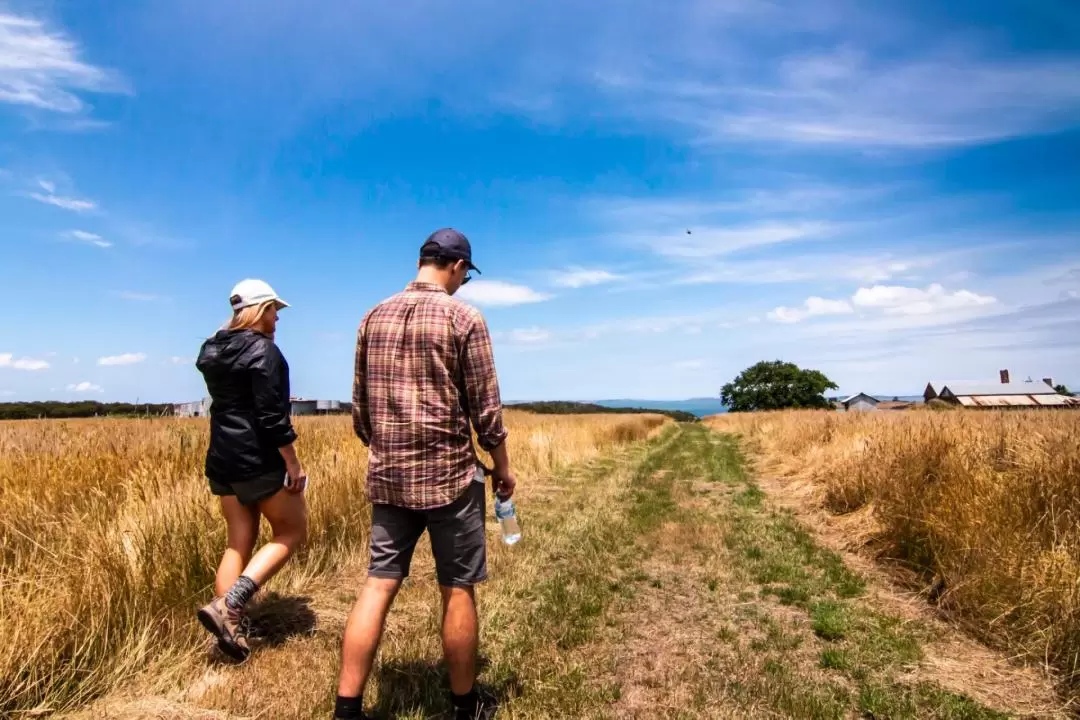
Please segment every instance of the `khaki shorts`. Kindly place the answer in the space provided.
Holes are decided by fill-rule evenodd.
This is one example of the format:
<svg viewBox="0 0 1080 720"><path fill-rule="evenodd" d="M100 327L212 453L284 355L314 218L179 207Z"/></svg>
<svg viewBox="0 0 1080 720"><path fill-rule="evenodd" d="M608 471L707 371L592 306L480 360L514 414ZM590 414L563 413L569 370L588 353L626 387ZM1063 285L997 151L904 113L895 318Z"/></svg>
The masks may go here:
<svg viewBox="0 0 1080 720"><path fill-rule="evenodd" d="M408 576L416 544L425 529L429 532L438 582L444 587L471 587L487 579L485 526L486 483L473 481L458 499L448 505L428 510L418 510L383 504L373 504L368 576L392 579L403 579Z"/></svg>

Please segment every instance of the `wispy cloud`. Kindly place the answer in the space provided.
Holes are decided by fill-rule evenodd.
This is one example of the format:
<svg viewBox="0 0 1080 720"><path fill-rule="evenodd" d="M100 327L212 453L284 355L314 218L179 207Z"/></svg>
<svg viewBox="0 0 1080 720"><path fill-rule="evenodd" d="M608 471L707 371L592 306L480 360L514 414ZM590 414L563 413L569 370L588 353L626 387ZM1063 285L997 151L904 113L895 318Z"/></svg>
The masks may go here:
<svg viewBox="0 0 1080 720"><path fill-rule="evenodd" d="M31 198L39 202L57 207L74 212L83 213L95 210L98 206L94 201L48 194L34 192L27 195Z"/></svg>
<svg viewBox="0 0 1080 720"><path fill-rule="evenodd" d="M536 327L511 330L509 334L511 341L518 344L528 344L532 345L545 343L552 339L552 333L548 330Z"/></svg>
<svg viewBox="0 0 1080 720"><path fill-rule="evenodd" d="M169 363L173 365L191 365L194 361L192 358L179 356L173 356L169 359Z"/></svg>
<svg viewBox="0 0 1080 720"><path fill-rule="evenodd" d="M107 356L99 358L97 362L98 366L120 366L136 364L140 363L146 360L147 356L141 353L128 353L112 356Z"/></svg>
<svg viewBox="0 0 1080 720"><path fill-rule="evenodd" d="M71 392L80 393L102 393L105 389L99 385L84 380L83 382L67 385L67 390Z"/></svg>
<svg viewBox="0 0 1080 720"><path fill-rule="evenodd" d="M95 233L81 230L72 230L67 232L63 236L67 239L77 242L89 244L104 249L111 248L114 244L110 241L106 240L101 236Z"/></svg>
<svg viewBox="0 0 1080 720"><path fill-rule="evenodd" d="M907 148L930 148L977 144L1065 128L1080 114L1080 88L1074 80L1080 71L1080 58L1066 57L1017 60L991 59L974 49L942 48L908 56L872 52L876 49L839 39L834 50L809 54L790 54L777 63L751 54L720 57L708 74L683 65L678 76L648 73L597 78L601 89L636 112L652 112L663 119L692 129L702 140L717 142L756 140L811 145Z"/></svg>
<svg viewBox="0 0 1080 720"><path fill-rule="evenodd" d="M17 359L12 353L0 353L0 368L8 368L17 370L32 371L38 371L47 369L51 366L47 361L38 359L22 357Z"/></svg>
<svg viewBox="0 0 1080 720"><path fill-rule="evenodd" d="M133 302L155 302L161 299L160 295L129 291L120 291L115 293L116 297L125 300Z"/></svg>
<svg viewBox="0 0 1080 720"><path fill-rule="evenodd" d="M79 45L61 31L48 28L43 21L29 17L0 13L0 102L62 113L77 113L86 110L86 104L79 96L79 92L118 93L127 90L118 74L81 61Z"/></svg>
<svg viewBox="0 0 1080 720"><path fill-rule="evenodd" d="M826 222L797 222L791 223L769 222L730 228L702 227L689 229L682 233L676 232L668 236L649 236L646 240L656 252L670 257L691 258L703 258L721 256L745 250L823 237L836 230L837 225Z"/></svg>
<svg viewBox="0 0 1080 720"><path fill-rule="evenodd" d="M48 193L53 195L56 191L56 187L55 183L50 181L44 180L39 180L38 185Z"/></svg>
<svg viewBox="0 0 1080 720"><path fill-rule="evenodd" d="M481 306L500 307L536 303L548 300L551 296L547 294L541 293L526 286L501 281L485 280L476 280L461 288L457 295L466 301Z"/></svg>
<svg viewBox="0 0 1080 720"><path fill-rule="evenodd" d="M684 360L673 363L672 368L678 371L685 371L696 370L704 368L706 364L704 360L698 359L692 359L690 360Z"/></svg>
<svg viewBox="0 0 1080 720"><path fill-rule="evenodd" d="M620 281L623 277L603 269L589 269L578 267L574 267L554 273L551 280L556 286L575 289Z"/></svg>

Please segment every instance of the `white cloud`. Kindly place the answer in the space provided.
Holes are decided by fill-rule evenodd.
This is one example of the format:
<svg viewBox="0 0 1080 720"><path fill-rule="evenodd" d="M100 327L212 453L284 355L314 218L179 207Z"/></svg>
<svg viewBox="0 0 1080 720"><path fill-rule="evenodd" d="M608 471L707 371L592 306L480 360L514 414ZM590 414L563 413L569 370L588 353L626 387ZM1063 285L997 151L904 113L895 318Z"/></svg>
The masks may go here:
<svg viewBox="0 0 1080 720"><path fill-rule="evenodd" d="M768 320L780 323L797 323L812 317L831 315L851 315L857 310L880 311L883 315L898 316L912 316L951 312L991 305L997 302L995 298L964 290L949 292L939 284L933 284L925 289L912 287L876 285L858 289L849 301L845 299L833 300L814 296L807 299L802 307L778 307L766 314Z"/></svg>
<svg viewBox="0 0 1080 720"><path fill-rule="evenodd" d="M174 365L186 365L194 363L191 358L179 356L174 356L169 359L170 363Z"/></svg>
<svg viewBox="0 0 1080 720"><path fill-rule="evenodd" d="M71 392L82 393L89 393L93 392L100 393L104 390L101 386L88 381L84 381L76 384L69 384L66 389Z"/></svg>
<svg viewBox="0 0 1080 720"><path fill-rule="evenodd" d="M14 391L7 390L4 390L0 391L0 396L7 397L9 397L15 395Z"/></svg>
<svg viewBox="0 0 1080 720"><path fill-rule="evenodd" d="M672 367L676 370L686 371L691 370L702 369L705 365L705 361L698 359L694 359L692 360L686 360L673 363Z"/></svg>
<svg viewBox="0 0 1080 720"><path fill-rule="evenodd" d="M49 181L43 180L39 180L38 183L40 187L50 194L55 194L56 188L55 183Z"/></svg>
<svg viewBox="0 0 1080 720"><path fill-rule="evenodd" d="M136 364L145 361L147 356L143 353L126 353L118 355L102 357L98 359L97 364L100 366L122 366Z"/></svg>
<svg viewBox="0 0 1080 720"><path fill-rule="evenodd" d="M458 296L462 299L475 305L497 307L536 303L548 300L552 296L540 293L526 286L501 281L481 280L476 280L458 290Z"/></svg>
<svg viewBox="0 0 1080 720"><path fill-rule="evenodd" d="M49 362L43 360L30 358L15 358L12 353L0 353L0 368L7 368L28 371L37 371L47 369L51 366Z"/></svg>
<svg viewBox="0 0 1080 720"><path fill-rule="evenodd" d="M831 300L815 296L807 298L802 307L794 308L781 306L767 313L767 318L775 322L786 323L795 323L811 317L827 315L850 314L854 312L852 305L845 300Z"/></svg>
<svg viewBox="0 0 1080 720"><path fill-rule="evenodd" d="M93 245L100 248L109 248L113 246L112 242L104 239L103 237L97 234L81 230L70 230L64 236L74 241Z"/></svg>
<svg viewBox="0 0 1080 720"><path fill-rule="evenodd" d="M553 283L559 287L574 288L579 288L615 282L623 278L606 270L573 267L553 275Z"/></svg>
<svg viewBox="0 0 1080 720"><path fill-rule="evenodd" d="M124 92L124 85L115 74L79 60L79 46L61 32L47 28L44 22L32 18L0 13L0 102L25 106L63 113L78 113L87 108L77 92ZM46 187L50 195L54 191Z"/></svg>
<svg viewBox="0 0 1080 720"><path fill-rule="evenodd" d="M877 285L867 288L860 288L851 299L857 307L879 309L890 315L920 315L990 305L997 302L994 297L981 295L967 290L948 292L939 284L933 284L924 289L910 287Z"/></svg>
<svg viewBox="0 0 1080 720"><path fill-rule="evenodd" d="M509 337L513 342L521 344L541 344L549 341L552 336L551 332L545 329L534 327L533 328L515 329L510 332Z"/></svg>
<svg viewBox="0 0 1080 720"><path fill-rule="evenodd" d="M51 194L46 195L39 193L30 193L29 197L39 202L55 206L67 210L79 213L88 212L97 208L97 204L93 201L59 196Z"/></svg>

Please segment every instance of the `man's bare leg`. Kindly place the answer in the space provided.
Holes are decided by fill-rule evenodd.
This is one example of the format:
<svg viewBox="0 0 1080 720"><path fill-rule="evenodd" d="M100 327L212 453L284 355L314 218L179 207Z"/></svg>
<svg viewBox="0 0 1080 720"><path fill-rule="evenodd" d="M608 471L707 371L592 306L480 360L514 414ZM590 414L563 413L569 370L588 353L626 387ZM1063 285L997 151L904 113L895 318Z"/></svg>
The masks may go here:
<svg viewBox="0 0 1080 720"><path fill-rule="evenodd" d="M443 609L442 639L452 692L459 696L468 694L472 691L476 677L476 670L478 639L478 624L475 600L474 587L449 587L441 586Z"/></svg>
<svg viewBox="0 0 1080 720"><path fill-rule="evenodd" d="M386 618L402 582L398 579L368 577L360 595L353 607L346 625L343 644L341 673L339 678L338 697L361 699L372 669L385 625Z"/></svg>

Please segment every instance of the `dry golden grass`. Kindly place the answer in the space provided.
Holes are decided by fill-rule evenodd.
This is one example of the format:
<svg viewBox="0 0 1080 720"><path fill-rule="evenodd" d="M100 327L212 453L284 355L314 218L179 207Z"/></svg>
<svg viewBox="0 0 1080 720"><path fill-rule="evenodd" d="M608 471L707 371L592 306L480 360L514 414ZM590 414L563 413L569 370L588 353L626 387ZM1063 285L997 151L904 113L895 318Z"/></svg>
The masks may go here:
<svg viewBox="0 0 1080 720"><path fill-rule="evenodd" d="M865 532L887 556L905 562L920 573L940 606L989 642L1057 668L1070 697L1080 695L1080 414L1065 411L977 412L840 413L803 411L721 416L708 420L715 429L743 434L758 457L760 470L787 479L791 492L805 491L835 513L861 512L872 520Z"/></svg>
<svg viewBox="0 0 1080 720"><path fill-rule="evenodd" d="M147 666L187 668L206 640L191 611L207 597L224 540L224 527L201 472L208 429L204 421L160 419L0 423L0 621L4 642L0 652L0 714L26 710L55 711L77 707L120 686ZM299 451L313 482L309 492L310 534L308 547L273 582L273 591L285 594L310 586L364 554L370 517L363 488L367 452L352 435L348 418L299 419ZM656 416L541 416L508 411L510 453L519 477L528 482L560 471L571 464L648 435L665 420Z"/></svg>

